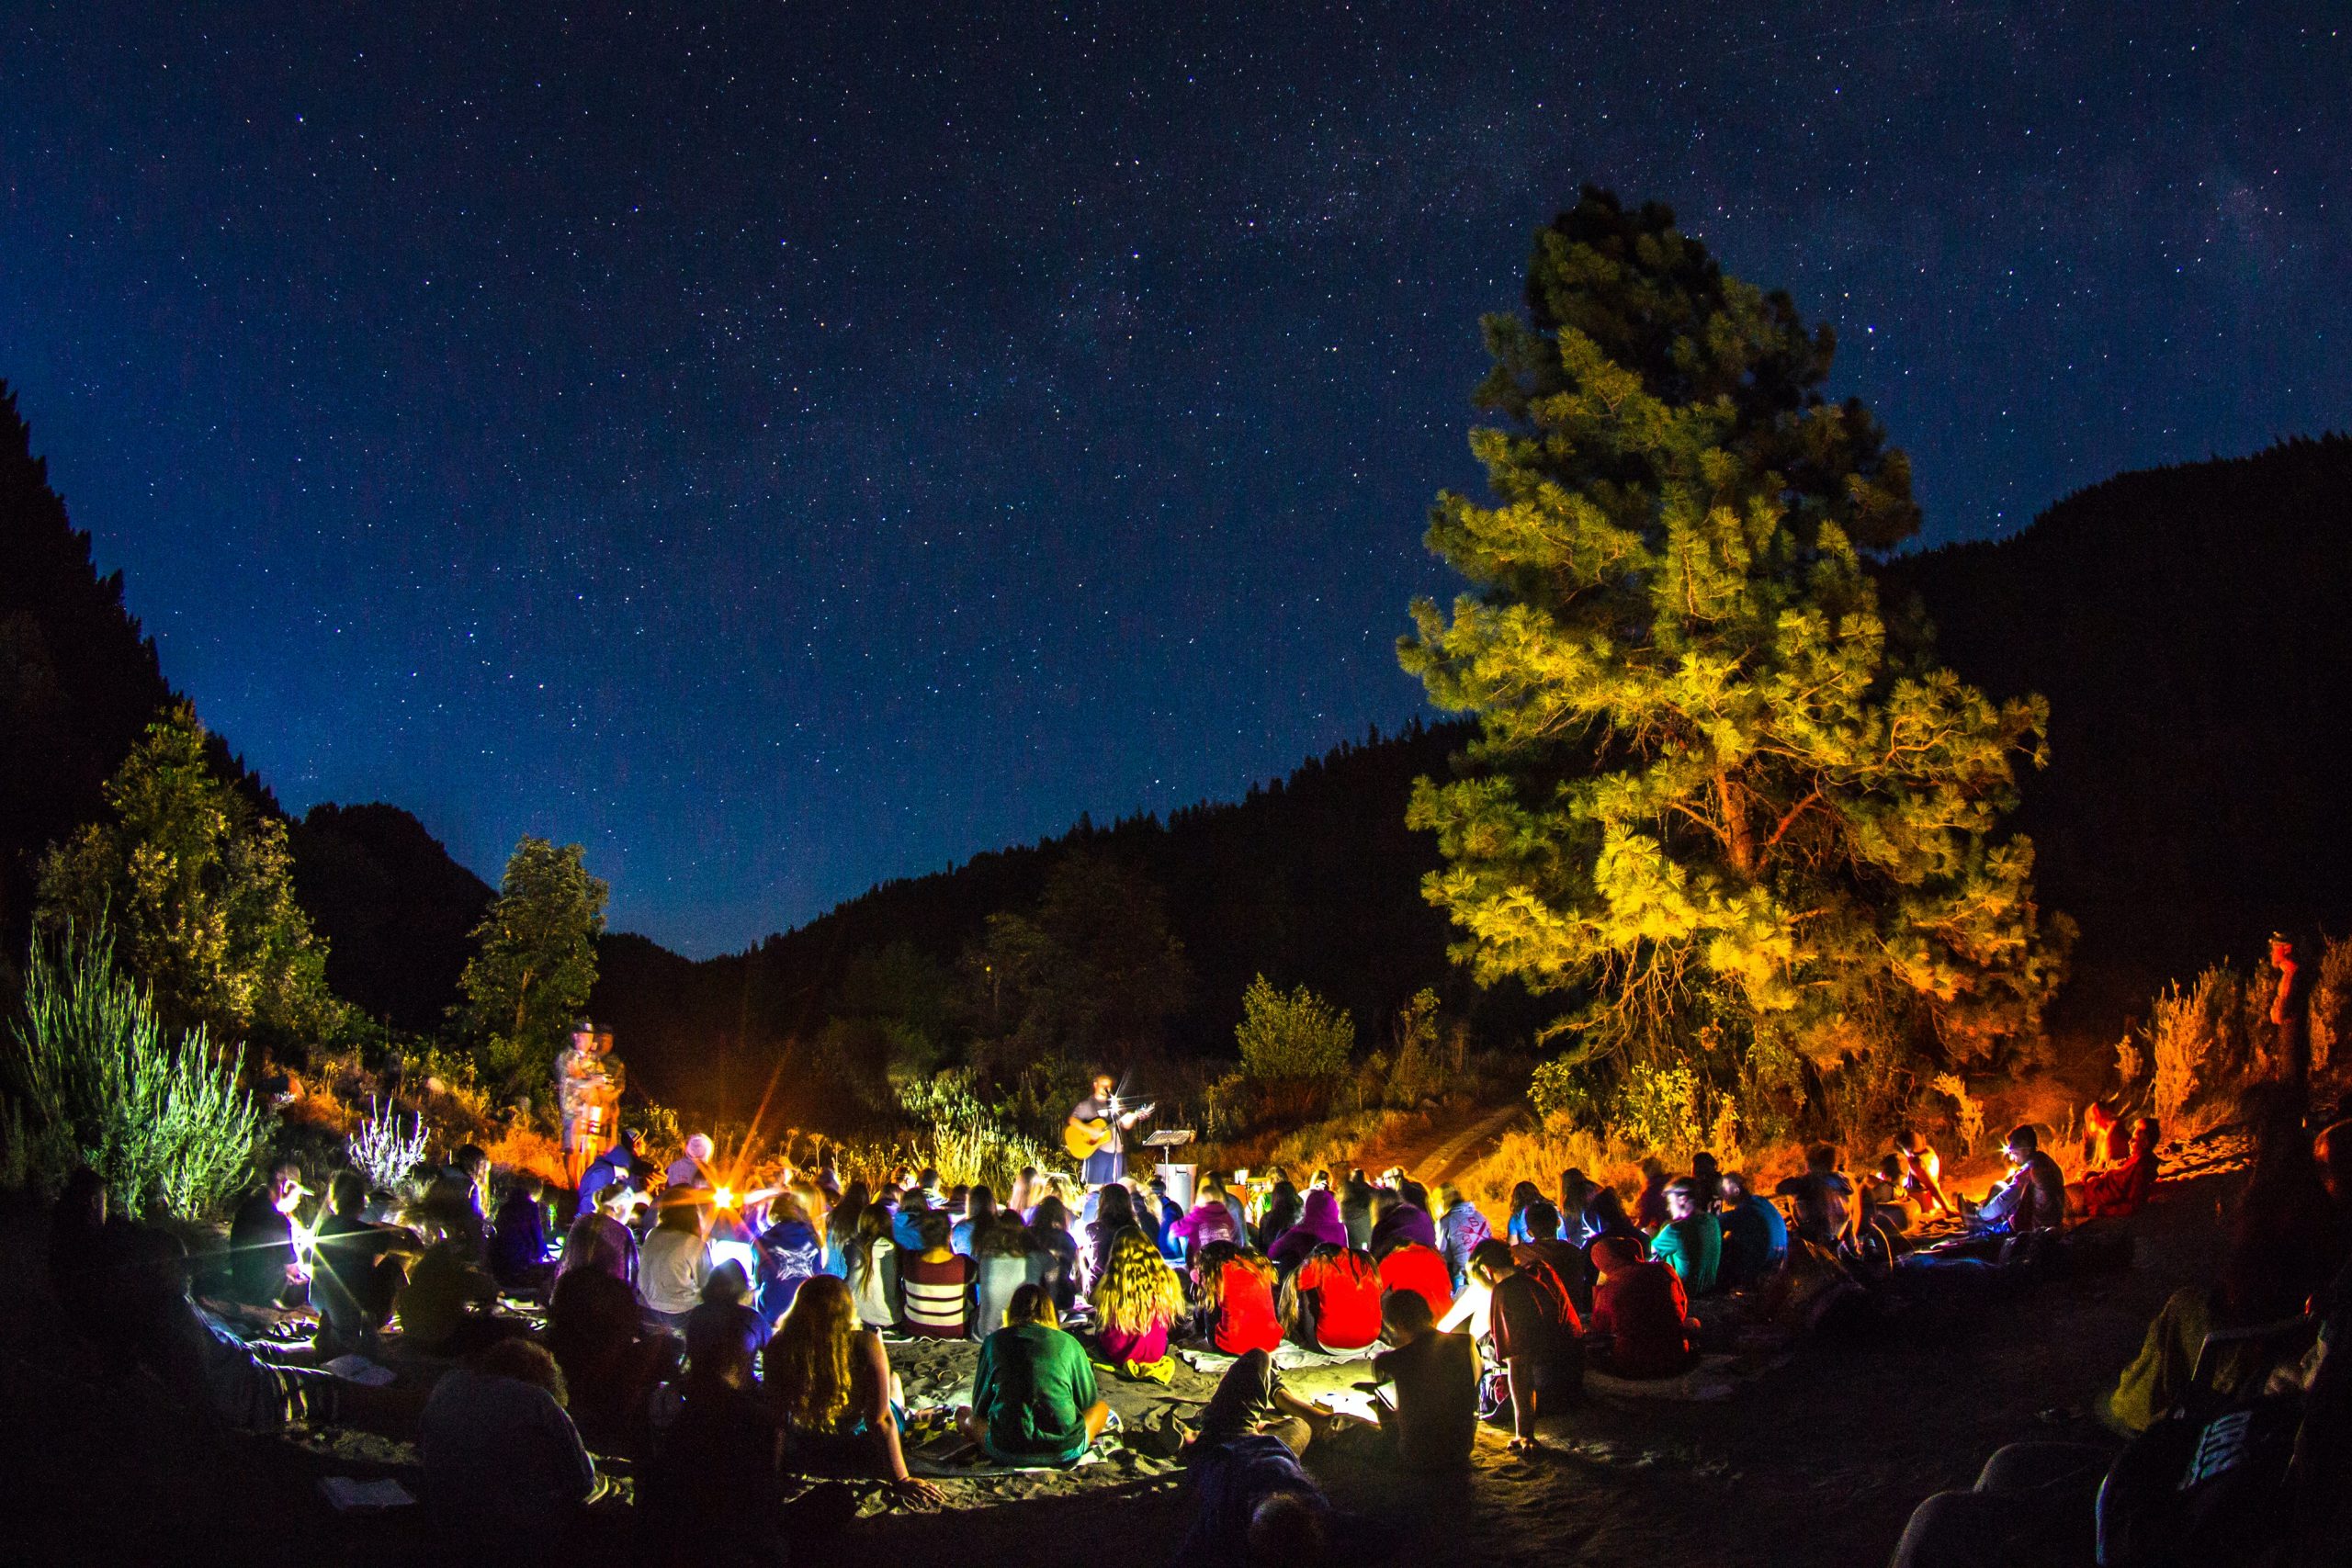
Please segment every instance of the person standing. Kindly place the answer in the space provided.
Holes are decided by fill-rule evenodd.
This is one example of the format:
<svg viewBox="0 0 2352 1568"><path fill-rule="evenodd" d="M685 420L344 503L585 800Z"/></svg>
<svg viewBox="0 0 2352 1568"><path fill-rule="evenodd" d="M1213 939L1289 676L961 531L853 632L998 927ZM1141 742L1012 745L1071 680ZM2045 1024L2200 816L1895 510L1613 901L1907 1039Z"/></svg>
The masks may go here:
<svg viewBox="0 0 2352 1568"><path fill-rule="evenodd" d="M568 1183L577 1190L590 1167L609 1145L617 1090L608 1058L613 1037L607 1032L600 1032L588 1019L575 1022L569 1047L558 1055L554 1067L556 1098L561 1122L561 1145Z"/></svg>
<svg viewBox="0 0 2352 1568"><path fill-rule="evenodd" d="M1098 1133L1096 1122L1108 1138L1085 1156L1081 1169L1081 1179L1090 1187L1100 1187L1119 1181L1125 1174L1124 1134L1144 1112L1141 1108L1123 1109L1115 1090L1115 1079L1105 1072L1093 1076L1091 1095L1072 1107L1068 1121L1072 1136L1091 1143Z"/></svg>

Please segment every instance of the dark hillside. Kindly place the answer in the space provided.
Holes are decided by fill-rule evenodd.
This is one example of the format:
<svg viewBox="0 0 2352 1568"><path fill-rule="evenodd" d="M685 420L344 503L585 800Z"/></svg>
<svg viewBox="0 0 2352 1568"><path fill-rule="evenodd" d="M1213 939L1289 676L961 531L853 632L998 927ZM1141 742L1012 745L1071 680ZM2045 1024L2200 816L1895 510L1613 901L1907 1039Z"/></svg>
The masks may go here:
<svg viewBox="0 0 2352 1568"><path fill-rule="evenodd" d="M471 949L469 935L492 899L493 890L452 857L413 815L384 803L345 807L324 802L289 827L297 895L330 947L326 976L336 993L374 1018L400 1030L424 1033L439 1027L458 998L458 981Z"/></svg>
<svg viewBox="0 0 2352 1568"><path fill-rule="evenodd" d="M2352 812L2347 812L2344 738L2352 735L2352 439L2289 441L2253 457L2128 473L2064 498L2015 538L1947 548L1898 563L1894 576L1917 587L1937 626L1943 658L1998 696L2036 689L2051 700L2051 768L2029 781L2019 825L2037 840L2043 904L2074 914L2085 932L2060 1022L2109 1031L2166 979L2188 975L2224 953L2253 956L2274 924L2343 931L2352 919Z"/></svg>

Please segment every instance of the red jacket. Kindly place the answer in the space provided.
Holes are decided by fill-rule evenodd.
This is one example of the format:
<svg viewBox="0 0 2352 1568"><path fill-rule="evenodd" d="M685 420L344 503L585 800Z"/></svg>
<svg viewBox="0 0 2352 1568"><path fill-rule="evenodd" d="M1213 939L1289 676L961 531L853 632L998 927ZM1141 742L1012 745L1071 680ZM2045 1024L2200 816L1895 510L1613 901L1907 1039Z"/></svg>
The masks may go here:
<svg viewBox="0 0 2352 1568"><path fill-rule="evenodd" d="M1385 1290L1409 1290L1425 1297L1434 1316L1442 1318L1454 1302L1451 1277L1442 1256L1430 1247L1408 1241L1396 1247L1379 1260L1379 1270Z"/></svg>

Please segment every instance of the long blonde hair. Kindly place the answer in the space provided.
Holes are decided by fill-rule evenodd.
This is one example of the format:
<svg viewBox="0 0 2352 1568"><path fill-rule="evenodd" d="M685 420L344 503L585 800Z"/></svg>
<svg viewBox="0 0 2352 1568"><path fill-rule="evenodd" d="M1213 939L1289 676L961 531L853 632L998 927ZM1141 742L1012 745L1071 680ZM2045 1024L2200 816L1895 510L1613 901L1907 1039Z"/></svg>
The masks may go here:
<svg viewBox="0 0 2352 1568"><path fill-rule="evenodd" d="M1117 1233L1102 1276L1090 1296L1099 1325L1128 1336L1141 1336L1162 1324L1174 1321L1184 1310L1185 1300L1180 1278L1139 1229L1128 1228Z"/></svg>
<svg viewBox="0 0 2352 1568"><path fill-rule="evenodd" d="M840 1426L852 1404L854 1377L853 1352L859 1325L854 1300L845 1280L821 1274L803 1281L766 1351L768 1390L786 1423L806 1431L829 1432Z"/></svg>
<svg viewBox="0 0 2352 1568"><path fill-rule="evenodd" d="M856 1232L844 1247L847 1269L860 1289L867 1288L877 1266L876 1253L878 1247L891 1245L894 1223L893 1211L878 1203L868 1206L859 1216Z"/></svg>

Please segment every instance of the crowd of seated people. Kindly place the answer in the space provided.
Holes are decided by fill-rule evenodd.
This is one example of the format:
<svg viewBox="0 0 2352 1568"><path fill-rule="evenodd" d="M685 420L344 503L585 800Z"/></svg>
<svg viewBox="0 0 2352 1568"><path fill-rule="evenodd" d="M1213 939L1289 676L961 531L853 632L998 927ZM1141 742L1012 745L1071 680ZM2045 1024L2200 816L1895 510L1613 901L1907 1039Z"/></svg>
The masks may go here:
<svg viewBox="0 0 2352 1568"><path fill-rule="evenodd" d="M1246 1475L1250 1508L1227 1521L1249 1534L1268 1499L1288 1529L1310 1528L1272 1448L1348 1438L1349 1422L1284 1396L1272 1359L1298 1351L1369 1359L1381 1449L1416 1469L1465 1463L1482 1414L1533 1450L1543 1419L1583 1399L1589 1372L1634 1381L1673 1377L1693 1365L1712 1302L1788 1278L1797 1258L1825 1269L1886 1210L1894 1234L1956 1212L1983 1235L2015 1235L2143 1203L2156 1173L2154 1124L2143 1122L2071 1191L2029 1127L2007 1140L2010 1174L1978 1205L1947 1194L1934 1150L1907 1132L1871 1181L1852 1182L1826 1147L1770 1201L1702 1156L1682 1172L1652 1159L1634 1200L1576 1169L1560 1173L1556 1198L1521 1181L1499 1228L1456 1186L1425 1189L1396 1168L1240 1181L1213 1171L1181 1199L1162 1181L1114 1181L1088 1190L1025 1169L1003 1191L911 1168L844 1184L829 1160L739 1199L720 1183L707 1139L691 1143L655 1191L633 1138L594 1161L560 1243L545 1182L518 1173L498 1186L481 1149L461 1148L394 1224L355 1170L336 1174L314 1235L301 1228L302 1172L278 1166L237 1213L220 1300L199 1299L164 1241L107 1242L104 1204L60 1213L56 1269L61 1293L105 1270L139 1282L129 1339L227 1421L267 1430L336 1414L356 1386L254 1350L243 1329L303 1312L323 1320L319 1347L428 1359L447 1369L423 1409L436 1509L461 1519L495 1505L452 1469L478 1463L485 1443L514 1444L529 1502L500 1520L576 1518L600 1493L590 1450L641 1457L640 1521L662 1561L775 1560L791 1521L761 1510L723 1544L698 1535L705 1503L786 1469L872 1478L914 1506L937 1497L907 1466L907 1414L885 1337L976 1341L976 1382L952 1426L994 1463L1074 1463L1111 1420L1098 1376L1170 1382L1175 1350L1234 1357L1235 1393L1195 1444L1195 1476ZM2177 1304L2154 1331L2140 1407L2160 1407L2199 1325L2260 1310L2230 1292ZM544 1300L543 1327L502 1300Z"/></svg>

